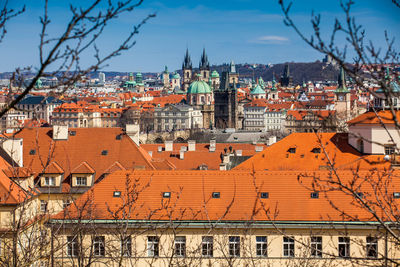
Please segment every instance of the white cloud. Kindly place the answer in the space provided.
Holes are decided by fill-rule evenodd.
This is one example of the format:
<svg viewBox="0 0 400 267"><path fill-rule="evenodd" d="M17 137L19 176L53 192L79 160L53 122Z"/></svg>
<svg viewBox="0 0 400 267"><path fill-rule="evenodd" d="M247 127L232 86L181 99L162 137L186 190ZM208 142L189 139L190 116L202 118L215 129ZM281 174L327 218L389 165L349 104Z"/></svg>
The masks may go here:
<svg viewBox="0 0 400 267"><path fill-rule="evenodd" d="M289 41L289 38L283 36L271 35L264 35L266 36L261 36L255 39L249 41L251 42L249 43L266 44L280 44L285 43Z"/></svg>

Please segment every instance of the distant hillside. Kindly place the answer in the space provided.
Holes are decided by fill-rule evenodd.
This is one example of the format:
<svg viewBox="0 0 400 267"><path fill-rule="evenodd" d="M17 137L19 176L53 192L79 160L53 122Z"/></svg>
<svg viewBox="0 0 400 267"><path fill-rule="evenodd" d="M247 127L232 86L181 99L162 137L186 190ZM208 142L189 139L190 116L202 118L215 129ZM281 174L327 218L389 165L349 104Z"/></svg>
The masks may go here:
<svg viewBox="0 0 400 267"><path fill-rule="evenodd" d="M339 70L332 65L328 65L318 61L316 62L304 63L289 62L290 74L293 78L293 82L296 84L301 84L303 80L307 81L311 80L313 81L336 80ZM268 65L258 64L254 70L254 74L255 78L259 78L260 76L266 81L271 80L274 73L275 75L275 79L278 81L283 72L284 67L286 63L281 63L279 64L275 64L270 67ZM251 78L253 77L253 64L236 64L236 70L240 73L240 77ZM124 76L128 74L128 72L123 72L103 71L108 79L117 76ZM215 65L211 66L211 70L217 70L220 74L224 71L228 70L230 64L223 64L221 65ZM0 73L0 79L6 79L11 77L12 72ZM146 77L156 77L157 73L146 72L148 73L141 73ZM92 78L98 77L98 72L91 72L88 76ZM182 74L181 70L178 70L178 73ZM29 73L24 74L29 76ZM197 69L193 70L197 72Z"/></svg>
<svg viewBox="0 0 400 267"><path fill-rule="evenodd" d="M325 63L320 62L302 63L296 63L292 62L287 64L289 64L290 74L292 76L294 84L300 84L304 81L313 81L336 80L339 70L332 65L328 65ZM265 81L272 80L273 73L275 75L275 79L278 81L283 72L286 63L282 63L280 64L276 64L269 68L268 65L258 64L254 70L254 74L255 78L262 77ZM236 69L239 73L241 77L253 78L253 69L252 65L248 64L236 64ZM224 65L212 66L211 69L216 70L220 73L223 71L228 70L229 65L225 64Z"/></svg>

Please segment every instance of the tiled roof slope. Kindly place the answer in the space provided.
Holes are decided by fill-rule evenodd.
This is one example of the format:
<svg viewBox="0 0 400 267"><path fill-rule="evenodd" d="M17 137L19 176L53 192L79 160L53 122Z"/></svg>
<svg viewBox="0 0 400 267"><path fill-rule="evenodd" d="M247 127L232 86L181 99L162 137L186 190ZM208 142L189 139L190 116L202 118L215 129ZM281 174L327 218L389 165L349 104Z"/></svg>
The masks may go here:
<svg viewBox="0 0 400 267"><path fill-rule="evenodd" d="M53 217L59 219L89 219L113 220L117 218L122 219L122 214L128 214L124 219L141 220L153 220L226 221L241 221L245 220L264 221L274 220L279 221L348 221L339 210L345 210L349 216L355 216L361 221L374 221L371 215L354 203L353 197L339 191L330 191L326 193L320 193L320 198L311 198L309 189L304 188L306 184L310 187L313 175L323 178L329 178L331 174L327 171L308 172L311 177L303 177L303 184L299 183L299 175L305 172L293 171L262 171L258 172L246 171L118 171L107 177L79 198L74 205L70 205L66 213L62 212ZM400 181L399 172L391 174L392 185L387 187L389 196L398 190ZM339 171L338 174L345 183L354 178L354 173L350 171ZM365 183L360 188L366 199L371 188ZM128 190L133 197L131 205L126 205L127 201L126 194ZM257 193L266 192L270 195L268 199L260 199ZM212 198L212 192L220 192L220 198ZM163 192L171 192L170 198L163 198ZM121 196L115 198L114 191L121 191ZM334 202L337 210L329 204L328 200ZM361 176L371 172L359 172Z"/></svg>
<svg viewBox="0 0 400 267"><path fill-rule="evenodd" d="M315 170L326 169L330 161L335 164L335 167L339 169L352 169L390 168L390 163L384 160L382 155L362 155L356 150L348 144L348 137L346 133L294 133L274 144L236 167L236 170L294 170ZM323 152L326 151L327 155Z"/></svg>
<svg viewBox="0 0 400 267"><path fill-rule="evenodd" d="M383 111L378 111L377 114L373 111L367 112L357 117L352 120L348 121L349 126L350 125L359 124L379 124L379 125L383 123L386 124L393 124L395 123L392 111L388 110L381 110ZM396 116L397 122L400 122L400 111L394 111L394 112Z"/></svg>
<svg viewBox="0 0 400 267"><path fill-rule="evenodd" d="M161 169L166 170L170 169L185 170L192 170L197 169L201 165L207 164L208 170L219 170L219 164L221 163L220 154L223 153L225 148L229 151L229 147L232 146L232 150L242 150L242 156L252 156L256 154L255 148L258 146L267 147L263 144L257 144L257 145L241 143L216 143L216 147L214 152L209 152L209 148L210 144L206 143L196 143L196 151L186 151L184 154L184 159L180 159L180 151L182 146L188 146L188 143L173 143L173 151L166 151L158 152L158 148L160 145L163 149L165 144L144 144L140 146L147 151L152 151L153 164L154 164L160 167L156 169ZM170 164L155 161L158 159L163 159L169 162Z"/></svg>
<svg viewBox="0 0 400 267"><path fill-rule="evenodd" d="M16 138L23 138L23 157L24 167L28 167L36 174L42 173L47 161L50 163L55 162L64 170L64 180L68 177L72 171L85 161L96 173L96 180L109 168L116 162L119 162L124 168L129 169L137 168L146 169L154 169L151 163L145 157L133 141L128 136L124 134L122 128L69 128L70 132L74 131L75 135L69 134L68 140L62 140L54 141L52 138L52 128L25 128L15 135ZM29 153L32 149L36 153ZM117 138L120 134L121 138Z"/></svg>
<svg viewBox="0 0 400 267"><path fill-rule="evenodd" d="M11 169L9 165L4 159L0 158L0 169L3 171L0 171L0 205L15 205L20 203L25 200L28 195L27 194L23 189L9 178L8 177L5 173L5 171L7 171Z"/></svg>

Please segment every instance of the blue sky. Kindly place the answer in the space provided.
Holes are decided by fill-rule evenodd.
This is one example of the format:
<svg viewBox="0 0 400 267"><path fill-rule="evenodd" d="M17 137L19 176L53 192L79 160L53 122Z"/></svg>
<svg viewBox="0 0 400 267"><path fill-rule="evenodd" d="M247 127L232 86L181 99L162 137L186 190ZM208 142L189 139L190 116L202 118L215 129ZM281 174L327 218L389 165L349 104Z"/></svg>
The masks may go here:
<svg viewBox="0 0 400 267"><path fill-rule="evenodd" d="M238 63L275 63L291 61L302 62L310 62L323 57L310 48L289 28L284 25L282 14L277 0L175 0L157 1L145 0L142 6L132 13L121 17L109 26L102 39L97 44L104 52L115 47L132 26L140 21L147 14L155 12L157 16L144 26L137 37L137 45L119 57L111 60L105 70L155 72L161 71L166 64L170 70L180 69L186 47L188 47L194 63L197 67L203 47L205 47L211 64L219 64L233 60ZM0 46L0 71L10 71L19 66L36 66L38 59L38 50L40 26L39 17L42 13L41 0L26 0L27 12L9 22L7 36ZM366 29L368 39L373 40L379 47L384 45L384 30L388 31L389 35L400 38L400 9L394 7L390 0L357 0L352 12ZM326 32L332 28L335 17L344 18L338 1L294 0L291 12L293 19L304 32L310 32L311 28L310 20L311 10L322 14L322 29ZM54 36L62 31L69 16L68 4L87 5L89 1L50 0L50 18L52 22L49 33ZM89 54L82 57L82 64L87 64L94 60ZM12 1L12 7L17 8L25 1ZM395 47L400 48L398 39Z"/></svg>

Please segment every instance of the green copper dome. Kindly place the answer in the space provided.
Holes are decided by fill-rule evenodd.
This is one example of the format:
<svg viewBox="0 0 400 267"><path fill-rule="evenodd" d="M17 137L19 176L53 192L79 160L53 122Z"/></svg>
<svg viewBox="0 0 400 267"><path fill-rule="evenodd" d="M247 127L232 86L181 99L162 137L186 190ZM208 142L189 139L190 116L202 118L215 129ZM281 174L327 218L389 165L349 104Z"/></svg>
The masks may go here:
<svg viewBox="0 0 400 267"><path fill-rule="evenodd" d="M195 82L191 83L188 89L188 94L208 94L212 92L211 88L210 87L206 82L202 81L193 81Z"/></svg>
<svg viewBox="0 0 400 267"><path fill-rule="evenodd" d="M179 74L180 73L176 73L171 77L174 79L180 79L181 78Z"/></svg>
<svg viewBox="0 0 400 267"><path fill-rule="evenodd" d="M211 77L214 78L219 78L220 77L218 72L215 70L211 73Z"/></svg>
<svg viewBox="0 0 400 267"><path fill-rule="evenodd" d="M256 87L251 90L250 94L254 95L255 94L265 94L265 92L258 83L256 86Z"/></svg>

